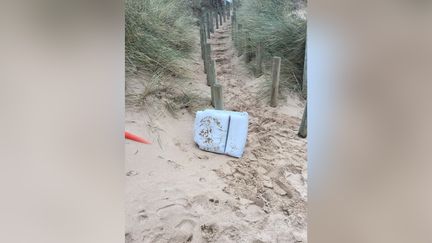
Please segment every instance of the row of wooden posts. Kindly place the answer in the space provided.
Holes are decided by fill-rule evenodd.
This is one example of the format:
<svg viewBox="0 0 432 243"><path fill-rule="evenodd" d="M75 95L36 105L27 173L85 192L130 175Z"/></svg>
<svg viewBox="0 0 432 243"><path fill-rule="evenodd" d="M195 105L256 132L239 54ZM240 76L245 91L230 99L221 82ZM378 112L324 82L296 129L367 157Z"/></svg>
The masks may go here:
<svg viewBox="0 0 432 243"><path fill-rule="evenodd" d="M211 46L207 40L211 38L211 34L215 32L215 29L219 29L228 19L234 20L231 14L231 7L236 5L236 0L232 4L222 5L216 5L216 7L209 7L201 9L200 25L200 33L201 51L202 57L204 64L204 71L207 75L207 85L211 87L211 103L216 110L224 110L223 88L217 79L216 70L216 62L212 58L211 52L212 54ZM234 11L235 7L233 7L233 14L235 13ZM209 0L203 0L204 2Z"/></svg>
<svg viewBox="0 0 432 243"><path fill-rule="evenodd" d="M273 57L272 64L272 81L271 98L270 105L273 107L277 107L278 102L279 86L280 77L281 59L280 57ZM302 121L299 129L298 136L305 138L307 137L307 104L304 109ZM306 66L307 68L306 61L306 54L305 56L305 61L303 75L303 86L305 86L307 77L306 75L307 71ZM305 88L307 87L302 87Z"/></svg>
<svg viewBox="0 0 432 243"><path fill-rule="evenodd" d="M233 11L232 22L232 37L235 44L238 50L238 56L245 54L244 60L248 63L252 60L252 52L246 48L245 39L248 38L248 33L243 33L242 25L237 23L235 11ZM274 56L272 59L272 83L270 103L270 107L278 107L278 99L280 80L281 57ZM263 73L263 59L264 49L262 43L258 43L256 46L255 59L256 62L254 66L255 74L256 77L260 77ZM307 105L305 107L302 120L298 135L304 139L307 135ZM307 95L307 51L305 51L305 56L303 76L302 91L304 97L308 96Z"/></svg>
<svg viewBox="0 0 432 243"><path fill-rule="evenodd" d="M271 98L270 105L273 107L277 107L278 102L279 86L280 76L281 58L279 57L273 57L272 68L272 81ZM307 104L304 109L302 121L299 129L298 136L305 138L307 137ZM303 75L303 86L305 86L307 82L306 81L307 76L306 75L307 71L306 66L307 68L306 61L307 63L306 56L305 54L305 61ZM304 89L307 87L303 87Z"/></svg>
<svg viewBox="0 0 432 243"><path fill-rule="evenodd" d="M250 52L246 50L245 38L247 38L248 33L244 33L243 30L242 25L237 22L237 10L240 5L240 0L233 0L232 4L225 5L214 8L201 8L200 29L201 51L204 64L204 71L207 75L207 83L211 88L211 103L216 110L224 110L223 92L223 88L217 79L216 72L216 62L211 57L212 50L210 44L206 41L211 38L211 34L215 32L215 26L218 30L227 20L231 19L232 31L232 39L238 51L238 56L245 54L245 61L250 62L252 58ZM277 107L278 103L279 86L280 80L281 58L275 56L272 60L272 84L270 104L271 107ZM263 45L259 42L256 47L255 59L255 76L258 77L263 74ZM303 138L307 136L307 105L304 111L302 122L299 131L299 136ZM303 80L303 92L305 96L307 84L306 79L306 54L305 56L305 60ZM210 0L202 0L203 2Z"/></svg>
<svg viewBox="0 0 432 243"><path fill-rule="evenodd" d="M205 32L208 39L212 36L209 34L214 33L215 29L219 29L219 26L222 26L225 22L231 18L231 7L237 5L238 0L233 2L232 4L228 3L223 5L219 0L201 0L201 11L200 15L201 19L201 25L204 24Z"/></svg>

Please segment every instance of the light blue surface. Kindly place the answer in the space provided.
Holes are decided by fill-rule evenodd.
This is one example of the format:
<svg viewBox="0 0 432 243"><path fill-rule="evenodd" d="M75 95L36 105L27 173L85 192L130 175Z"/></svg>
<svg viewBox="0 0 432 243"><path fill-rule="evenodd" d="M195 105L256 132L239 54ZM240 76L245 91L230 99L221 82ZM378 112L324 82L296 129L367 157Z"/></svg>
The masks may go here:
<svg viewBox="0 0 432 243"><path fill-rule="evenodd" d="M248 113L244 112L230 112L230 120L229 131L225 150L225 154L235 157L241 157L243 154L247 139L248 129Z"/></svg>
<svg viewBox="0 0 432 243"><path fill-rule="evenodd" d="M200 149L207 151L218 153L223 153L235 157L241 157L243 154L247 139L248 127L248 113L244 112L238 112L214 110L197 111L194 127L194 141L196 142Z"/></svg>
<svg viewBox="0 0 432 243"><path fill-rule="evenodd" d="M194 127L194 141L198 145L200 149L207 151L218 153L224 153L229 122L229 113L217 112L213 110L207 110L203 111L197 111L196 115Z"/></svg>

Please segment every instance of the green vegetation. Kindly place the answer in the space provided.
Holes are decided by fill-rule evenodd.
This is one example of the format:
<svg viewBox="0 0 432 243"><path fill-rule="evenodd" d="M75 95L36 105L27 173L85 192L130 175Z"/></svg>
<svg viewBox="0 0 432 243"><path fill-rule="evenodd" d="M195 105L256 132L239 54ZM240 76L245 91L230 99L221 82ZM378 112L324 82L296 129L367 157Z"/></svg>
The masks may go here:
<svg viewBox="0 0 432 243"><path fill-rule="evenodd" d="M189 0L125 0L125 41L126 69L128 73L134 73L140 70L151 73L156 72L160 72L175 75L180 75L184 74L186 69L183 60L188 57L193 47L195 39L191 33L194 21L192 17L192 11Z"/></svg>
<svg viewBox="0 0 432 243"><path fill-rule="evenodd" d="M193 93L185 84L188 80L189 66L192 62L191 55L194 50L196 42L196 20L193 16L193 9L190 4L190 0L125 0L125 61L127 77L125 85L133 87L138 83L142 84L143 90L138 93L132 89L126 93L126 103L130 106L145 107L150 105L159 107L156 109L164 108L176 118L176 112L182 109L186 109L192 112L199 106L206 105L206 100Z"/></svg>
<svg viewBox="0 0 432 243"><path fill-rule="evenodd" d="M238 23L242 25L244 35L239 35L237 41L243 41L246 45L247 51L252 57L255 53L257 44L262 43L267 70L271 70L271 56L278 56L282 58L281 73L281 90L293 89L298 90L301 86L303 74L304 59L306 36L306 20L295 14L295 5L293 1L283 0L243 0L237 14Z"/></svg>

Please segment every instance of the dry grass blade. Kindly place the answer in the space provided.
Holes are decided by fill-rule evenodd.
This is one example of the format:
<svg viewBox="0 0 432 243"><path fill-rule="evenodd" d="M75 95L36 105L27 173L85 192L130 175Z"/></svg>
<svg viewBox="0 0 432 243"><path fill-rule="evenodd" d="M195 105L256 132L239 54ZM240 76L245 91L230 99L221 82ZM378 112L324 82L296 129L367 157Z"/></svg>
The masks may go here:
<svg viewBox="0 0 432 243"><path fill-rule="evenodd" d="M261 43L264 51L263 55L264 59L265 70L271 70L271 57L278 56L282 58L280 88L283 94L289 90L299 90L298 83L302 82L296 78L303 77L304 60L306 37L306 20L296 14L296 8L299 4L293 1L279 0L244 0L238 14L238 19L243 27L244 33L254 33L251 35L239 35L239 37L246 45L248 53L253 57L256 50L256 46ZM267 89L268 85L267 82L262 88Z"/></svg>
<svg viewBox="0 0 432 243"><path fill-rule="evenodd" d="M125 15L126 27L125 31L126 71L132 73L141 69L150 72L161 71L176 75L181 75L186 71L186 67L182 63L182 59L187 58L192 50L194 40L191 30L194 21L191 16L192 10L189 5L189 0L178 0L174 1L168 0L125 0Z"/></svg>

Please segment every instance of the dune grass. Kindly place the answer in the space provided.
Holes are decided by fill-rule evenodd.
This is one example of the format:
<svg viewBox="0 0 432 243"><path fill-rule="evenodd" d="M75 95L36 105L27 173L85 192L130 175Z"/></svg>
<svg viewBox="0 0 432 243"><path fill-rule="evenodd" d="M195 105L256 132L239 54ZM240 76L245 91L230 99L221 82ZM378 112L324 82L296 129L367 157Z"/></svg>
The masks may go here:
<svg viewBox="0 0 432 243"><path fill-rule="evenodd" d="M125 56L126 72L133 73L139 70L150 72L160 72L175 75L179 75L184 74L186 69L183 63L183 59L187 58L192 50L195 39L191 32L194 20L192 17L192 10L190 6L189 0L125 0Z"/></svg>
<svg viewBox="0 0 432 243"><path fill-rule="evenodd" d="M193 113L197 106L205 105L205 101L185 85L188 79L192 60L191 55L194 50L196 39L196 20L193 16L193 10L190 0L125 0L125 46L126 86L129 80L136 83L137 79L143 86L143 93L131 93L126 96L127 104L131 106L146 107L155 106L160 112L164 109L176 118L178 110L185 109Z"/></svg>
<svg viewBox="0 0 432 243"><path fill-rule="evenodd" d="M243 33L251 33L238 36L238 41L244 41L248 53L253 56L255 53L258 42L263 46L266 70L271 70L271 57L278 56L282 58L281 71L281 79L280 83L282 92L287 90L300 90L303 74L304 58L306 38L306 20L295 14L295 2L287 0L243 0L241 6L238 11L238 23L243 25Z"/></svg>

